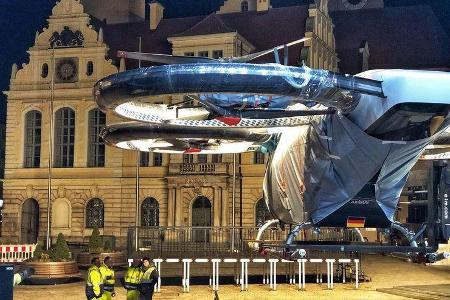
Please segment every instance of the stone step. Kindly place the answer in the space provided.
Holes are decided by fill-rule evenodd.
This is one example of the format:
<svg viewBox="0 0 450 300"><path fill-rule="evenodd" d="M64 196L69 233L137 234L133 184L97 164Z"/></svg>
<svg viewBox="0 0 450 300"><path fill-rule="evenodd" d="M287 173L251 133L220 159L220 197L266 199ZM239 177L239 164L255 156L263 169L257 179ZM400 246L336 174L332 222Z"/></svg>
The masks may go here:
<svg viewBox="0 0 450 300"><path fill-rule="evenodd" d="M172 291L168 291L162 288L160 292L155 292L153 296L153 299L160 299L169 300L176 299L178 298L180 293Z"/></svg>
<svg viewBox="0 0 450 300"><path fill-rule="evenodd" d="M379 292L416 299L422 300L441 300L450 298L450 293L443 291L438 291L430 290L425 286L422 288L418 286L397 286L399 287L387 288L377 289L378 293Z"/></svg>
<svg viewBox="0 0 450 300"><path fill-rule="evenodd" d="M440 291L430 290L428 289L424 290L424 289L419 287L403 286L399 286L397 287L393 287L399 290L406 291L406 292L423 293L429 295L441 297L445 297L448 299L450 299L450 290L448 291Z"/></svg>

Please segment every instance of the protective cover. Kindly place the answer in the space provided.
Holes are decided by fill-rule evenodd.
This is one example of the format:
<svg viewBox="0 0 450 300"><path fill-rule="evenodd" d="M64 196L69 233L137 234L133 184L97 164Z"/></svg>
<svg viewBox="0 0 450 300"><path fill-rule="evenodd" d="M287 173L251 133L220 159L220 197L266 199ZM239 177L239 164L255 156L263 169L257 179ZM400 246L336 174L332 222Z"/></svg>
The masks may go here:
<svg viewBox="0 0 450 300"><path fill-rule="evenodd" d="M392 221L401 191L406 181L408 173L428 144L433 141L433 137L409 142L397 142L383 141L368 135L343 115L339 114L325 117L316 117L310 125L306 125L299 128L288 128L281 136L276 150L268 166L264 185L266 200L275 217L286 223L298 223L304 221L310 221L317 223L341 207L349 201L376 175L375 193L376 201L388 219ZM440 132L450 125L450 121L448 117L441 127Z"/></svg>
<svg viewBox="0 0 450 300"><path fill-rule="evenodd" d="M342 75L324 70L314 70L307 67L292 67L275 64L205 63L157 66L127 71L109 76L99 81L94 88L94 96L99 107L104 110L113 110L116 114L129 119L151 122L155 121L154 111L147 104L150 96L173 95L178 94L199 95L200 102L221 107L239 106L258 107L277 108L284 108L297 103L309 104L315 102L347 112L352 110L358 105L360 93L382 96L381 83L374 80ZM139 107L139 110L133 109Z"/></svg>

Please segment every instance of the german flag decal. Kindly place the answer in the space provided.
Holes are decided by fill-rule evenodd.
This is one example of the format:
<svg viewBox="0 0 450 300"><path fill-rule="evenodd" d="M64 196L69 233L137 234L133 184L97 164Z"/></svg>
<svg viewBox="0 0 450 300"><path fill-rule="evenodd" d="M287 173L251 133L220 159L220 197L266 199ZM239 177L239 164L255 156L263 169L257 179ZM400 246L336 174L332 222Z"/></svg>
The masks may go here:
<svg viewBox="0 0 450 300"><path fill-rule="evenodd" d="M365 225L365 218L363 217L348 217L347 220L347 228L363 228Z"/></svg>

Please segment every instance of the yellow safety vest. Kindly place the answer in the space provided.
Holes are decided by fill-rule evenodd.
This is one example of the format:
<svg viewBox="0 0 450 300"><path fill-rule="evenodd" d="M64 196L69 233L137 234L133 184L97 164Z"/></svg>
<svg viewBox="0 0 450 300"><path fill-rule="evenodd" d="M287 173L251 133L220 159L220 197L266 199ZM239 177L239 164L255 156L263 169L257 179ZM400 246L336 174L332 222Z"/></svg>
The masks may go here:
<svg viewBox="0 0 450 300"><path fill-rule="evenodd" d="M153 271L157 269L156 268L155 266L151 266L143 273L142 280L147 280L151 279L150 277Z"/></svg>
<svg viewBox="0 0 450 300"><path fill-rule="evenodd" d="M136 285L140 282L141 279L143 274L140 268L136 267L129 267L126 272L124 276L124 281L129 284Z"/></svg>
<svg viewBox="0 0 450 300"><path fill-rule="evenodd" d="M103 264L99 269L101 274L104 279L104 284L107 285L112 285L112 287L115 283L115 274L114 270L110 269L107 265ZM111 279L106 279L109 277Z"/></svg>
<svg viewBox="0 0 450 300"><path fill-rule="evenodd" d="M101 297L101 296L103 292L103 278L101 273L98 267L94 266L91 266L88 270L88 275L86 283L86 294L89 299L95 299Z"/></svg>
<svg viewBox="0 0 450 300"><path fill-rule="evenodd" d="M112 292L114 292L115 277L115 272L106 265L102 264L99 269L102 276L104 280L104 292L100 300L112 300Z"/></svg>

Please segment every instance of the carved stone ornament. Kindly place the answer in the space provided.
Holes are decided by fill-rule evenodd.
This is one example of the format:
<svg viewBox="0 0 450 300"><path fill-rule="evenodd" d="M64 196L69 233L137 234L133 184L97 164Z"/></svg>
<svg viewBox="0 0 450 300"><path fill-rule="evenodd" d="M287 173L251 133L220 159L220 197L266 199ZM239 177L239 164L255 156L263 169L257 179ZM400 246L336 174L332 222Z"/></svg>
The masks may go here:
<svg viewBox="0 0 450 300"><path fill-rule="evenodd" d="M55 32L52 35L49 41L50 43L51 48L66 47L79 47L83 46L84 39L83 35L80 31L76 31L74 32L67 27L66 25L61 33Z"/></svg>
<svg viewBox="0 0 450 300"><path fill-rule="evenodd" d="M52 10L52 15L55 16L59 16L73 14L79 14L83 13L83 7L79 0L62 0L58 2Z"/></svg>

